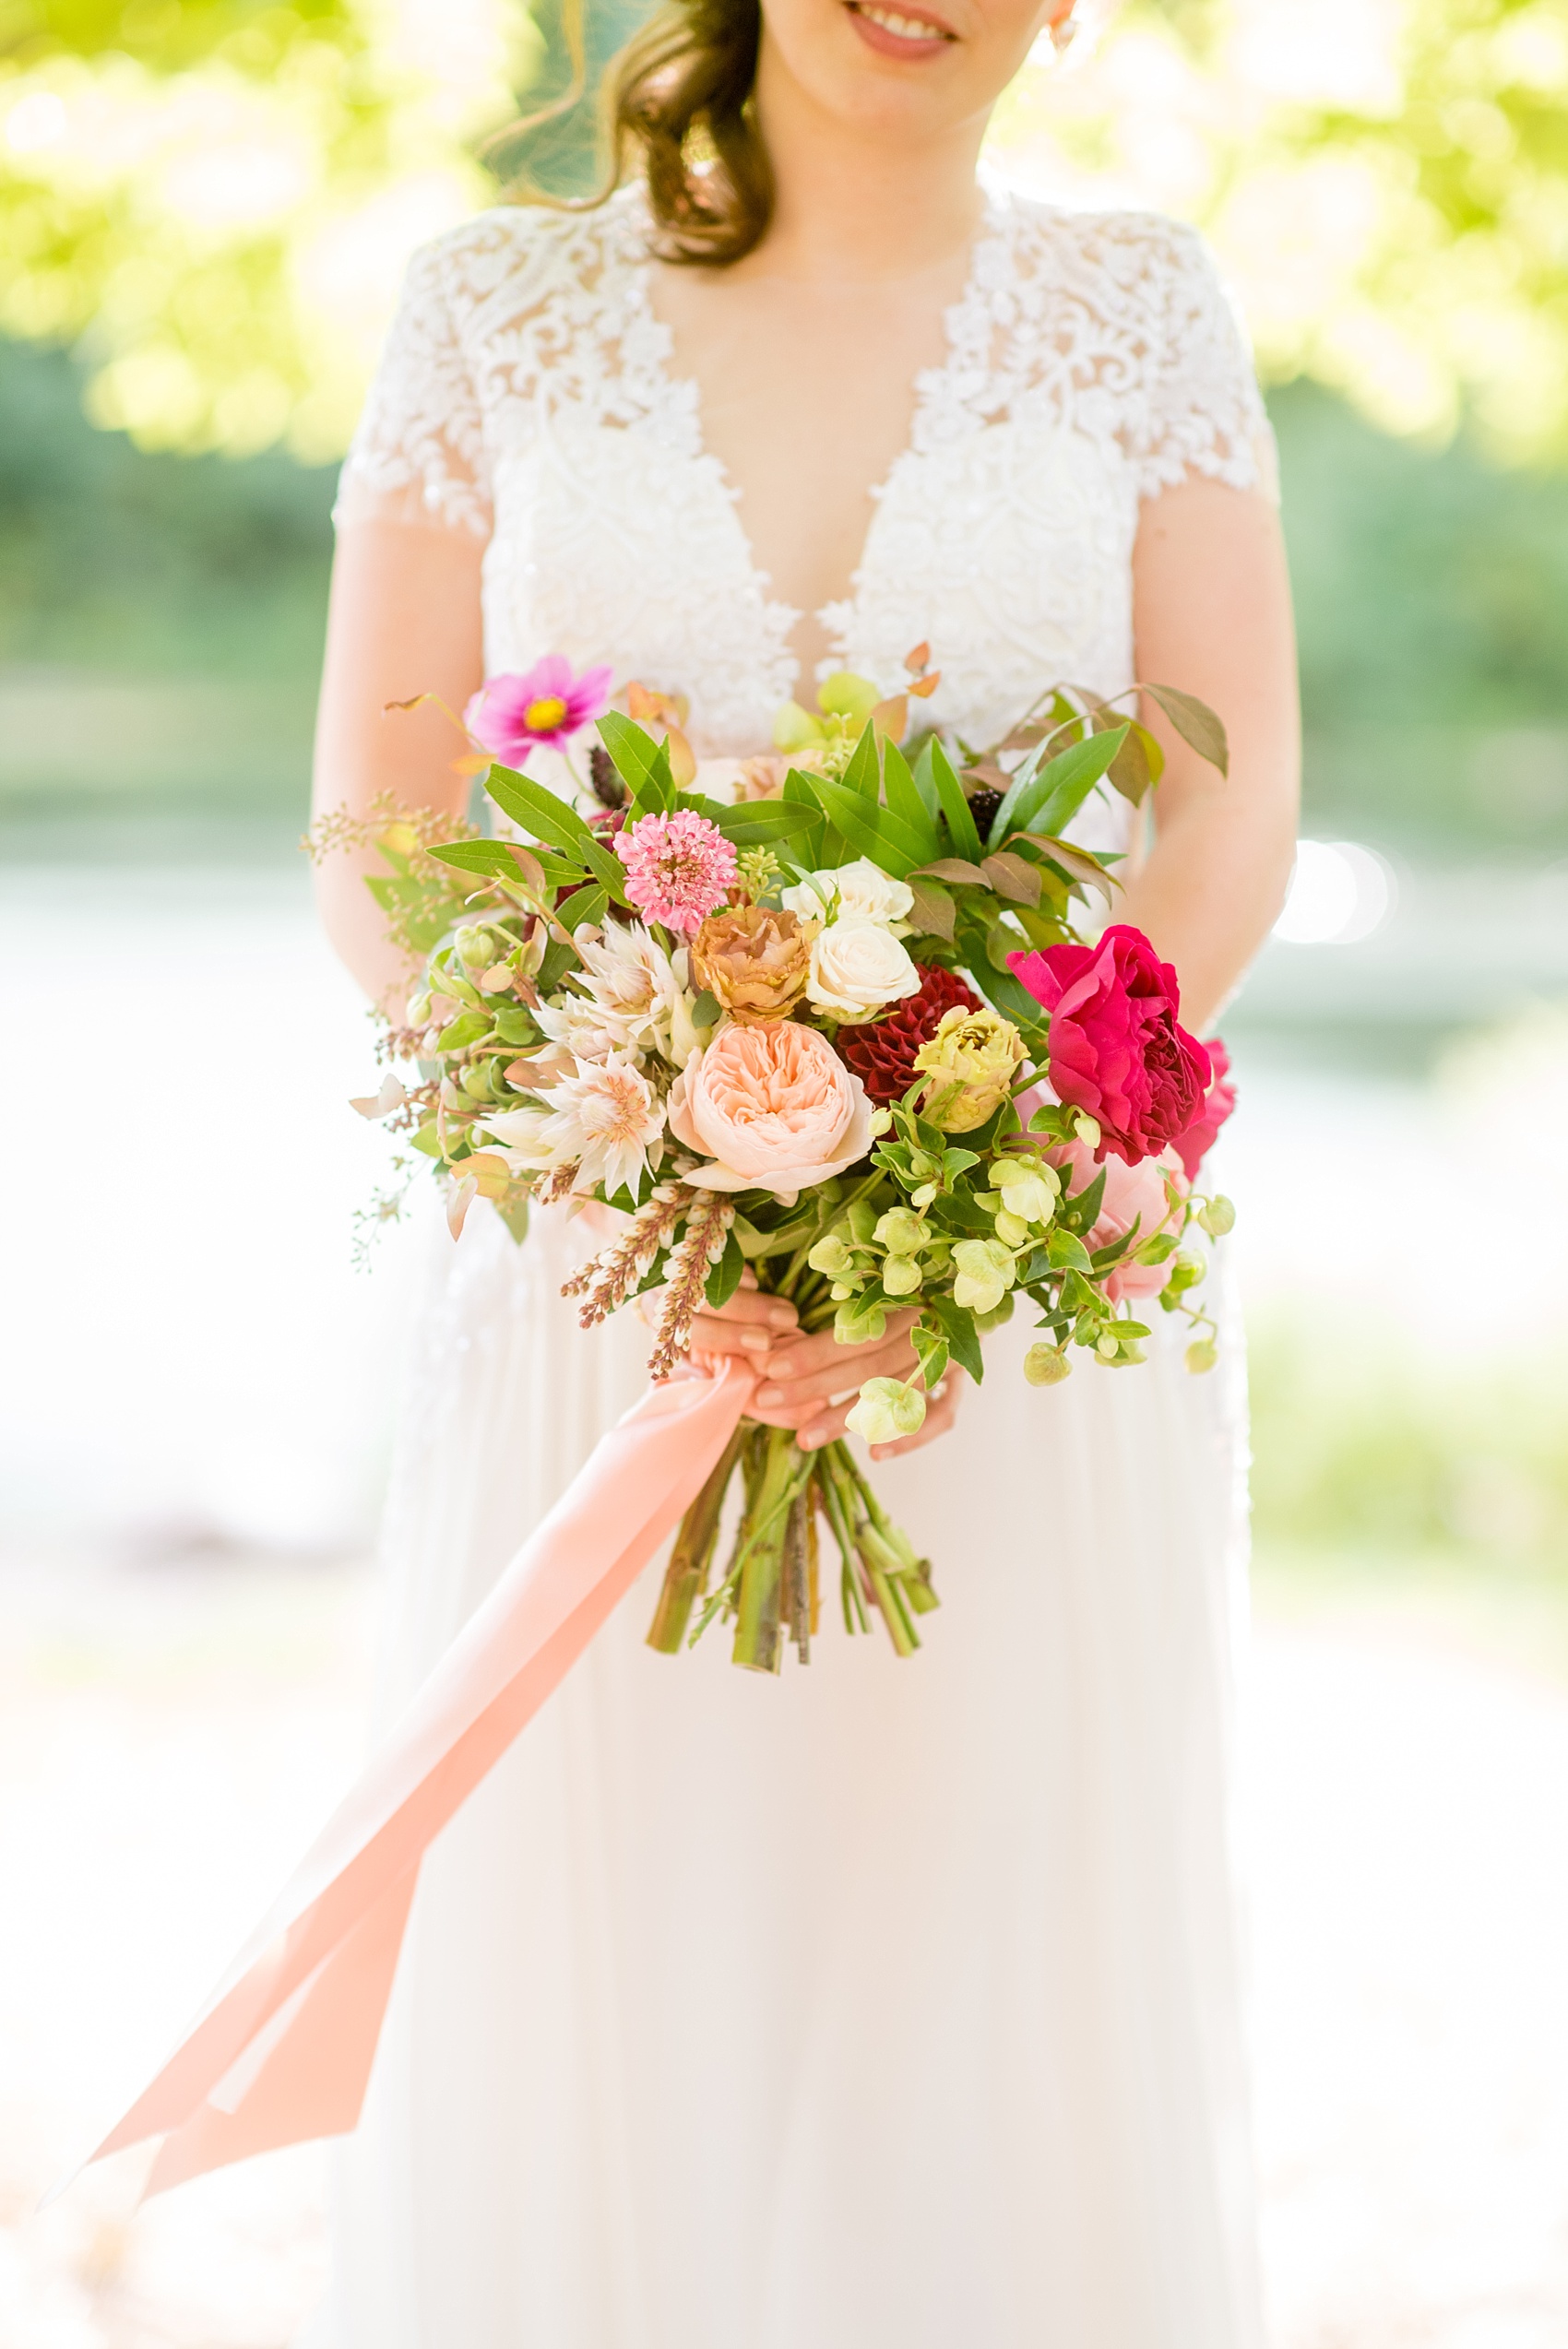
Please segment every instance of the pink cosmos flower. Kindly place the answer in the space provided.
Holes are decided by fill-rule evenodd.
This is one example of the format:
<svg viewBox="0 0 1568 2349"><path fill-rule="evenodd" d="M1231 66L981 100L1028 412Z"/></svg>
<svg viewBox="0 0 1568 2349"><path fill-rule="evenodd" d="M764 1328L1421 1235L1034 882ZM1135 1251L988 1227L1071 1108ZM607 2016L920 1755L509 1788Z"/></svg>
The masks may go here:
<svg viewBox="0 0 1568 2349"><path fill-rule="evenodd" d="M614 849L627 869L626 895L649 921L658 921L684 935L693 935L706 917L725 902L738 872L735 849L715 825L688 809L671 814L647 814L614 836Z"/></svg>
<svg viewBox="0 0 1568 2349"><path fill-rule="evenodd" d="M495 756L519 766L535 747L560 749L586 725L601 715L608 706L612 670L608 666L590 668L575 679L569 660L559 655L547 655L524 674L500 674L489 679L467 705L463 723L470 735Z"/></svg>

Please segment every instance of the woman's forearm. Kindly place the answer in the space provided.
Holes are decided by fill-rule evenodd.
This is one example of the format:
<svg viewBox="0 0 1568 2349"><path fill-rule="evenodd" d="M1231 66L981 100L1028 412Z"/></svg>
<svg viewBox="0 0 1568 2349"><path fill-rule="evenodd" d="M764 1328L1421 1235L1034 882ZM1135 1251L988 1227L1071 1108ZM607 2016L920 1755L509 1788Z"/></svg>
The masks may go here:
<svg viewBox="0 0 1568 2349"><path fill-rule="evenodd" d="M316 817L341 812L362 821L382 799L457 818L466 804L469 779L453 769L465 746L449 716L433 703L411 712L386 706L428 693L458 712L482 679L479 541L465 532L364 519L340 530L335 564L315 744L313 803ZM316 898L329 939L356 979L384 1009L399 1014L413 967L387 941L383 915L365 885L366 877L387 870L373 849L334 849L316 863Z"/></svg>
<svg viewBox="0 0 1568 2349"><path fill-rule="evenodd" d="M1249 813L1245 792L1225 801L1188 801L1159 828L1151 852L1116 903L1113 918L1140 927L1180 975L1183 1023L1199 1034L1216 1020L1265 939L1282 906L1295 851L1294 800L1261 790Z"/></svg>
<svg viewBox="0 0 1568 2349"><path fill-rule="evenodd" d="M1229 772L1222 776L1178 735L1159 708L1146 705L1145 720L1161 741L1167 766L1153 801L1153 850L1131 876L1115 915L1143 928L1180 977L1184 1024L1199 1031L1212 1022L1243 975L1279 912L1293 858L1300 786L1300 718L1289 579L1277 513L1264 494L1194 479L1146 504L1134 555L1134 619L1138 676L1195 695L1220 715L1229 741Z"/></svg>

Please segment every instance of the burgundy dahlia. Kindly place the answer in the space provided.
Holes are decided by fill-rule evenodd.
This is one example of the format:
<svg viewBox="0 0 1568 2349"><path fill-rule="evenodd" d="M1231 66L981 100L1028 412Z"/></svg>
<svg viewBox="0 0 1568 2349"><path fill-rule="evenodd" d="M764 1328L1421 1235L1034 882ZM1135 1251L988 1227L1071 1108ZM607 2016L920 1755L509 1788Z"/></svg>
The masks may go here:
<svg viewBox="0 0 1568 2349"><path fill-rule="evenodd" d="M921 1046L933 1035L944 1013L958 1006L972 1012L981 1008L980 1000L961 978L941 966L917 966L922 981L919 992L899 1002L888 1014L875 1022L840 1026L836 1038L838 1054L860 1078L872 1100L884 1104L901 1098L916 1080L915 1057Z"/></svg>

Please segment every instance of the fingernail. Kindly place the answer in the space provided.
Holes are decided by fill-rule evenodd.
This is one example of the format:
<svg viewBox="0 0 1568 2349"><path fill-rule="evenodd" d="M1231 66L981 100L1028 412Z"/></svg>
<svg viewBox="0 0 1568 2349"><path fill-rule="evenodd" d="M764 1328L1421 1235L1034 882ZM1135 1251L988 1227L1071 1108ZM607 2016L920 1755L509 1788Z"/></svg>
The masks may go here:
<svg viewBox="0 0 1568 2349"><path fill-rule="evenodd" d="M803 1451L811 1451L821 1447L826 1439L819 1430L807 1430L798 1433L796 1440L798 1447Z"/></svg>
<svg viewBox="0 0 1568 2349"><path fill-rule="evenodd" d="M787 1304L779 1303L770 1308L769 1318L774 1326L783 1328L794 1326L797 1318L794 1309Z"/></svg>
<svg viewBox="0 0 1568 2349"><path fill-rule="evenodd" d="M740 1343L744 1349L758 1354L766 1354L769 1349L770 1342L766 1332L758 1330L747 1330L742 1334Z"/></svg>
<svg viewBox="0 0 1568 2349"><path fill-rule="evenodd" d="M784 1399L782 1391L776 1386L766 1386L759 1390L754 1398L757 1403L764 1407L771 1407L780 1405Z"/></svg>

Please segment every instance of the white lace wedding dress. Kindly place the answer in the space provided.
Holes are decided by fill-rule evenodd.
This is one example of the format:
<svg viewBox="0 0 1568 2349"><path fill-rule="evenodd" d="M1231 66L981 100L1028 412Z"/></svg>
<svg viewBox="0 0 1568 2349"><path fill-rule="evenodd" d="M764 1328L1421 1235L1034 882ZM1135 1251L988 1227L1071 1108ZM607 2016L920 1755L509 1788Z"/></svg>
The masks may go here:
<svg viewBox="0 0 1568 2349"><path fill-rule="evenodd" d="M1143 1368L1028 1387L1025 1315L988 1344L988 1376L949 1438L877 1473L888 1502L933 1554L943 1602L910 1662L827 1620L810 1666L773 1681L733 1670L719 1632L678 1660L644 1646L657 1566L428 1857L362 2126L339 2156L335 2288L313 2341L339 2349L1251 2349L1260 2341L1230 1817L1231 1676L1244 1542L1243 1386L1234 1331L1215 1378L1187 1377L1173 1328ZM640 195L585 218L497 209L420 255L345 477L346 508L483 536L487 669L516 671L550 649L689 696L699 754L754 753L798 678L786 643L796 615L772 600L648 297ZM842 664L892 685L909 646L929 636L944 678L931 715L983 742L1055 677L1116 690L1131 678L1130 561L1140 502L1196 471L1254 485L1267 441L1247 358L1201 244L1188 231L1142 215L1076 216L993 196L942 364L921 378L911 440L882 487L851 599L823 614ZM386 1712L401 1704L641 1382L647 1331L630 1316L587 1338L557 1292L580 1231L543 1216L521 1250L482 1209L437 1267L387 1510Z"/></svg>

